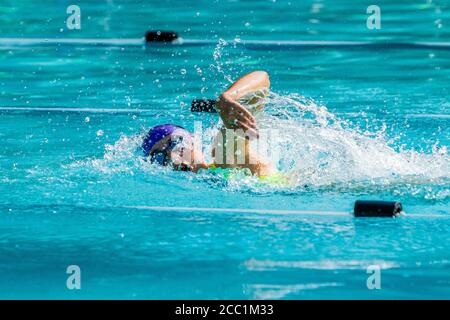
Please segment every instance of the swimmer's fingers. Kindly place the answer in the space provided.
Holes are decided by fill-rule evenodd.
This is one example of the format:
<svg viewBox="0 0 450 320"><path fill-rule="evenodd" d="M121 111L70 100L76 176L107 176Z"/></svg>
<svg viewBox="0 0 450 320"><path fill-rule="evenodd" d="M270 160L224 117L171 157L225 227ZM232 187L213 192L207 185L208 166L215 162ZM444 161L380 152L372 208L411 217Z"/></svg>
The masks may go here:
<svg viewBox="0 0 450 320"><path fill-rule="evenodd" d="M232 116L235 120L235 122L240 122L245 124L249 127L255 129L257 128L256 123L256 121L252 114L247 111L242 105L239 109L235 109Z"/></svg>
<svg viewBox="0 0 450 320"><path fill-rule="evenodd" d="M224 99L219 102L218 108L220 112L222 118L226 124L231 124L236 121L246 122L250 127L256 128L256 121L252 114L242 105L236 101L229 99Z"/></svg>
<svg viewBox="0 0 450 320"><path fill-rule="evenodd" d="M244 130L246 136L247 136L251 139L255 139L259 137L259 133L257 127L251 127L245 123L243 122L238 121L237 123L237 127Z"/></svg>
<svg viewBox="0 0 450 320"><path fill-rule="evenodd" d="M244 114L240 114L236 116L236 120L246 124L250 127L256 129L256 121L252 115L249 115L252 117L248 117L248 116Z"/></svg>
<svg viewBox="0 0 450 320"><path fill-rule="evenodd" d="M234 105L234 113L236 114L236 118L241 121L245 121L245 120L250 124L256 124L256 121L254 117L244 106L239 103L235 102Z"/></svg>
<svg viewBox="0 0 450 320"><path fill-rule="evenodd" d="M226 127L229 128L234 129L243 127L239 124L245 124L247 128L248 127L250 128L257 129L256 122L252 119L251 119L240 113L233 112L229 113L225 113L221 114L221 116L223 120Z"/></svg>
<svg viewBox="0 0 450 320"><path fill-rule="evenodd" d="M239 114L241 117L246 119L250 122L252 123L256 123L256 121L254 117L245 107L238 103L236 103L237 105L236 110Z"/></svg>

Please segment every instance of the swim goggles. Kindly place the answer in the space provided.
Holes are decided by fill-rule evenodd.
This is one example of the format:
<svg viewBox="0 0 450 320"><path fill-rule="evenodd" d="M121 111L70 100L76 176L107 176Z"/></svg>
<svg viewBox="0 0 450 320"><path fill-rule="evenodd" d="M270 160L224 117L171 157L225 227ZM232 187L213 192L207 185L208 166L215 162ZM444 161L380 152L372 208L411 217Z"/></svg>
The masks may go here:
<svg viewBox="0 0 450 320"><path fill-rule="evenodd" d="M164 148L156 151L151 154L150 157L151 162L164 166L172 165L176 170L181 171L192 171L192 167L184 164L173 164L171 157L172 152L181 152L181 148L185 147L186 139L182 136L172 136L169 141Z"/></svg>

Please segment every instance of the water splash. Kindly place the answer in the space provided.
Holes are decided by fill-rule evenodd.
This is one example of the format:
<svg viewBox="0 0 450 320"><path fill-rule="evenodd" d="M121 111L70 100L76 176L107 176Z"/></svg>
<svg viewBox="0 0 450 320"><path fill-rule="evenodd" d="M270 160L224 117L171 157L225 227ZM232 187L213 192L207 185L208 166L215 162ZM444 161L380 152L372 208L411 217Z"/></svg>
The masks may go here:
<svg viewBox="0 0 450 320"><path fill-rule="evenodd" d="M141 133L133 136L122 135L114 144L106 144L104 148L104 153L102 157L75 161L67 166L65 167L80 170L85 169L86 172L97 174L107 175L124 174L133 175L145 173L153 175L158 175L168 171L170 169L155 165L150 163L144 159L141 147L145 133Z"/></svg>
<svg viewBox="0 0 450 320"><path fill-rule="evenodd" d="M425 197L430 197L430 191L440 198L449 196L449 184L450 160L446 146L433 146L433 153L425 153L392 146L385 134L386 126L377 132L363 131L349 122L339 119L325 107L317 104L312 100L296 94L282 96L272 93L267 100L266 112L258 119L262 128L277 128L283 131L278 147L282 155L279 165L280 169L291 174L297 188L322 189L337 191L378 191L388 188L398 191L403 188L407 193L413 189ZM435 190L436 185L440 190Z"/></svg>
<svg viewBox="0 0 450 320"><path fill-rule="evenodd" d="M247 57L243 56L243 52L240 53L240 56L236 56L235 53L233 55L228 49L236 49L237 45L236 41L227 41L223 39L219 39L218 43L216 45L212 54L213 62L209 67L210 71L211 71L210 76L216 83L218 79L222 78L227 82L222 86L224 90L224 88L229 85L233 83L235 78L241 73L241 66L246 58Z"/></svg>

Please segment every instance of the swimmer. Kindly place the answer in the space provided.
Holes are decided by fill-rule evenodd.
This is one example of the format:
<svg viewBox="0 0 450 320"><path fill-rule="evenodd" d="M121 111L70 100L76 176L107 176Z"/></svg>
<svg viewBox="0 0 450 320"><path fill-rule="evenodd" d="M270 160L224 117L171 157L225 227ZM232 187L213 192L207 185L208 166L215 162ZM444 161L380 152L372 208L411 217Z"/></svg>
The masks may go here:
<svg viewBox="0 0 450 320"><path fill-rule="evenodd" d="M212 151L212 163L205 163L203 152L194 149L194 137L190 132L180 126L172 124L159 125L152 128L145 137L142 146L144 156L152 162L165 166L170 166L175 170L197 172L202 169L214 169L218 168L229 169L249 169L252 174L263 177L276 173L275 166L264 158L257 155L250 142L258 139L258 127L254 115L243 104L250 106L255 110L261 110L264 106L262 99L269 93L270 83L268 74L263 71L254 71L240 78L221 94L216 104L216 108L223 122L223 126L214 140ZM233 147L231 162L227 153ZM235 161L238 156L244 157L242 161ZM238 149L245 151L238 153ZM240 148L236 148L239 144Z"/></svg>

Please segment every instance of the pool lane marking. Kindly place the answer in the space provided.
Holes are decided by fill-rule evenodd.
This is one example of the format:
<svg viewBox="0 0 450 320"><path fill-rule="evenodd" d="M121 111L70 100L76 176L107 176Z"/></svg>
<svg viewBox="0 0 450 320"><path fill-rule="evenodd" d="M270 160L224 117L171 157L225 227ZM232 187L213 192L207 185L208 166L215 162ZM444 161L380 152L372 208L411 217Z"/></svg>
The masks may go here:
<svg viewBox="0 0 450 320"><path fill-rule="evenodd" d="M246 213L269 214L297 214L320 215L347 216L351 214L350 212L333 212L305 210L284 210L262 209L255 209L233 208L217 208L195 207L178 207L156 206L124 206L127 208L138 209L142 210L155 211L175 211L190 212L194 211L199 212L212 212L235 213Z"/></svg>
<svg viewBox="0 0 450 320"><path fill-rule="evenodd" d="M325 211L303 210L294 210L260 209L229 208L217 208L195 207L183 207L157 206L124 206L124 208L143 210L152 211L165 211L194 212L210 212L233 213L245 213L268 214L283 214L313 215L330 216L347 216L351 217L353 216L351 212L337 211ZM450 215L438 214L424 214L414 213L412 214L404 214L401 216L414 217L445 217L449 218Z"/></svg>
<svg viewBox="0 0 450 320"><path fill-rule="evenodd" d="M450 118L450 114L410 114L406 116L408 117L415 118L435 118L448 119Z"/></svg>
<svg viewBox="0 0 450 320"><path fill-rule="evenodd" d="M146 44L143 38L125 39L126 38L117 39L113 38L109 39L101 38L95 39L97 38L0 38L0 46L28 46L51 45L74 45L97 46L142 46Z"/></svg>
<svg viewBox="0 0 450 320"><path fill-rule="evenodd" d="M283 47L349 47L404 48L425 48L450 49L450 42L382 42L360 41L313 41L291 40L229 40L227 43L246 46ZM0 47L23 46L49 46L70 45L93 46L117 46L142 47L146 45L145 38L86 38L0 38ZM216 45L219 41L204 39L188 39L178 38L168 44L175 45ZM154 42L150 42L149 45L154 45Z"/></svg>
<svg viewBox="0 0 450 320"><path fill-rule="evenodd" d="M151 112L155 112L155 110L147 109L114 109L102 108L98 109L94 108L50 108L38 107L34 108L30 107L0 107L0 111L32 111L55 112L77 112L100 113L138 113Z"/></svg>

